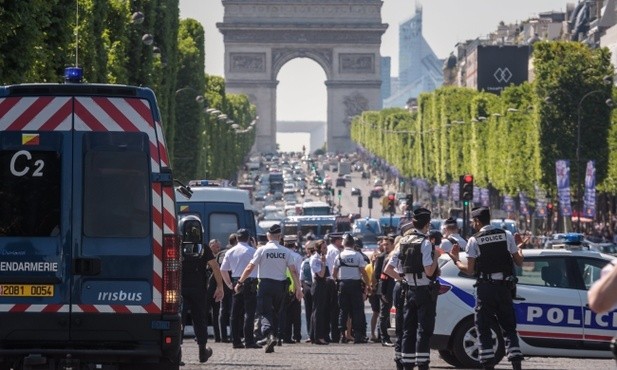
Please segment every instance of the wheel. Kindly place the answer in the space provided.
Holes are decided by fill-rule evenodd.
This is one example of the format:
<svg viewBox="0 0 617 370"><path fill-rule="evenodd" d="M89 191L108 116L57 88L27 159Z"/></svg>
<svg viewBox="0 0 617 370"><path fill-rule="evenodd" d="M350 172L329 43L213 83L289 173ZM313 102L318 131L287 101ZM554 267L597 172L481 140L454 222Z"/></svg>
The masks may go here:
<svg viewBox="0 0 617 370"><path fill-rule="evenodd" d="M438 350L439 354L442 359L447 363L457 368L463 367L462 363L457 359L451 351L447 350Z"/></svg>
<svg viewBox="0 0 617 370"><path fill-rule="evenodd" d="M461 322L454 334L453 341L452 352L456 359L466 368L477 368L481 367L478 356L479 355L480 345L479 335L474 325L473 316ZM504 356L504 342L503 337L497 323L492 323L491 328L493 343L493 347L495 354L495 363L499 363Z"/></svg>

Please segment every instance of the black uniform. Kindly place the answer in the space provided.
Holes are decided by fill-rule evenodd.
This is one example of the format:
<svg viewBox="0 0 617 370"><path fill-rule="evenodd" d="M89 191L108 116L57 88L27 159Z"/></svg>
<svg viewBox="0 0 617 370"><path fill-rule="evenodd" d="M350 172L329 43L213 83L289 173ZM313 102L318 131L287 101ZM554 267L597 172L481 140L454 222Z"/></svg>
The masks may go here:
<svg viewBox="0 0 617 370"><path fill-rule="evenodd" d="M204 254L200 257L184 256L182 266L182 285L183 311L183 322L189 309L190 311L197 342L201 346L205 346L207 342L207 320L210 300L212 296L207 296L208 281L207 268L207 263L215 258L211 250L208 246L204 246Z"/></svg>
<svg viewBox="0 0 617 370"><path fill-rule="evenodd" d="M217 324L220 337L221 341L226 343L230 341L228 331L230 324L233 291L223 283L224 295L223 299L219 302L217 302L218 310L216 315L217 319L216 324ZM216 254L217 262L220 266L226 253L230 248L229 244L228 246L221 250Z"/></svg>
<svg viewBox="0 0 617 370"><path fill-rule="evenodd" d="M471 237L467 245L468 257L476 258L475 267L477 282L475 317L476 326L480 336L481 348L479 355L480 362L488 368L492 368L494 358L493 343L490 326L495 317L503 330L508 354L508 359L518 366L523 357L519 346L518 337L516 331L516 320L512 298L512 294L515 284L513 273L513 264L512 253L517 252L512 235L501 229L485 226L478 233Z"/></svg>
<svg viewBox="0 0 617 370"><path fill-rule="evenodd" d="M424 273L424 267L432 265L434 249L432 245L425 235L416 230L413 230L402 238L400 252L393 256L389 263L394 266L399 263L399 270L404 272L406 282L401 287L402 303L404 310L403 318L400 363L404 369L410 369L417 365L419 369L428 369L430 358L430 351L429 342L434 330L436 311L436 296L431 291L435 289L434 282Z"/></svg>
<svg viewBox="0 0 617 370"><path fill-rule="evenodd" d="M373 281L377 281L377 290L374 294L380 299L379 314L379 331L382 344L387 344L391 345L391 340L387 331L390 326L390 310L393 304L393 296L394 280L387 275L383 274L384 264L387 253L383 252L376 257L374 265L373 277Z"/></svg>

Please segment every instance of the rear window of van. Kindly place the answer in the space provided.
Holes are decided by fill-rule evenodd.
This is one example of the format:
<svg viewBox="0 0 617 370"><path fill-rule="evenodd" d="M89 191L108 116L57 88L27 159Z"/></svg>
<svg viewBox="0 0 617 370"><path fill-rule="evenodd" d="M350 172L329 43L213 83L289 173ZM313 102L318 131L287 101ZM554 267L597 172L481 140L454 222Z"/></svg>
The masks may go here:
<svg viewBox="0 0 617 370"><path fill-rule="evenodd" d="M61 158L60 153L54 151L8 150L0 152L0 236L10 236L39 237L59 235L60 230L60 220Z"/></svg>
<svg viewBox="0 0 617 370"><path fill-rule="evenodd" d="M96 145L96 138L93 145L84 152L84 190L83 215L84 235L92 237L145 237L150 234L151 222L151 190L150 181L149 158L139 140L135 141L129 140L120 144L116 138L114 146L103 145ZM101 144L105 144L106 138L100 138ZM135 134L124 133L118 135L126 135L130 136Z"/></svg>

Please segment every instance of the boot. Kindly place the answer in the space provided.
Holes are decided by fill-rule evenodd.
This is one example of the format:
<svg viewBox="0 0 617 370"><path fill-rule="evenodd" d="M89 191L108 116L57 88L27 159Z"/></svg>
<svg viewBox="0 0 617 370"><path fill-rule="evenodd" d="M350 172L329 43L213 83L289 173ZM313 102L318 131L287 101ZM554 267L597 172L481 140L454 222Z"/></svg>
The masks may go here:
<svg viewBox="0 0 617 370"><path fill-rule="evenodd" d="M204 345L198 345L199 351L199 362L202 363L207 362L210 357L212 356L213 352L211 348Z"/></svg>
<svg viewBox="0 0 617 370"><path fill-rule="evenodd" d="M513 370L521 370L522 368L521 360L519 359L514 359L516 360L512 360L512 366Z"/></svg>
<svg viewBox="0 0 617 370"><path fill-rule="evenodd" d="M400 359L395 359L396 369L399 370L403 370L403 366L401 362L400 363Z"/></svg>

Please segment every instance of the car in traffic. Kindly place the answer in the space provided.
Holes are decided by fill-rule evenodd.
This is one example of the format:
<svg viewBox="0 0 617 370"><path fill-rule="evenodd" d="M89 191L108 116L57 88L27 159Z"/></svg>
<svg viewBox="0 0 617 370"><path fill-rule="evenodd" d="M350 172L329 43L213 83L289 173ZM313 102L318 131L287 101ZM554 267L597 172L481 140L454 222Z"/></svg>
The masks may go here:
<svg viewBox="0 0 617 370"><path fill-rule="evenodd" d="M361 196L361 189L356 187L352 187L351 190L351 195L354 196Z"/></svg>
<svg viewBox="0 0 617 370"><path fill-rule="evenodd" d="M339 177L336 179L335 186L338 187L346 187L346 181L344 177Z"/></svg>
<svg viewBox="0 0 617 370"><path fill-rule="evenodd" d="M385 191L384 190L382 186L376 186L371 190L370 195L370 197L375 198L381 198L384 194Z"/></svg>
<svg viewBox="0 0 617 370"><path fill-rule="evenodd" d="M617 310L604 314L596 314L588 308L587 292L593 283L600 278L601 269L612 260L612 256L593 251L560 249L531 249L523 251L525 259L522 266L515 269L518 280L514 304L521 351L526 356L594 358L611 358L610 343L617 328ZM456 367L471 368L480 367L479 358L480 345L479 337L474 325L475 287L476 278L461 273L448 256L444 255L439 260L441 271L440 281L441 287L437 303L437 313L434 334L431 340L431 349L437 349L444 361ZM501 360L504 355L504 338L495 321L491 326L496 360ZM461 253L460 258L466 260L466 253ZM391 322L394 327L393 316Z"/></svg>

